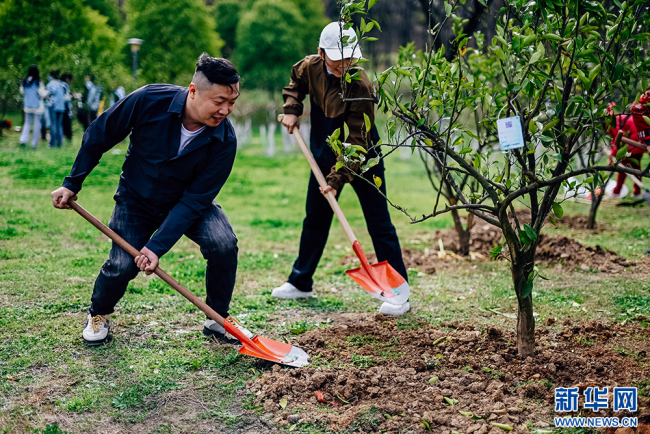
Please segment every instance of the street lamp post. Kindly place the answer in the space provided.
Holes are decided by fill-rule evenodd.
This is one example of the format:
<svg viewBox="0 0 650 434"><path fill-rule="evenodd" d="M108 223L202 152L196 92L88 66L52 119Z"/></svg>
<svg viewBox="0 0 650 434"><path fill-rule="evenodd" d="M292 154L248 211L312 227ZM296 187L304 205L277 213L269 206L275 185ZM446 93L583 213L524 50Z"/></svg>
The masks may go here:
<svg viewBox="0 0 650 434"><path fill-rule="evenodd" d="M144 40L136 38L130 38L132 39L128 39L127 43L130 45L133 57L133 76L134 82L137 81L137 54Z"/></svg>

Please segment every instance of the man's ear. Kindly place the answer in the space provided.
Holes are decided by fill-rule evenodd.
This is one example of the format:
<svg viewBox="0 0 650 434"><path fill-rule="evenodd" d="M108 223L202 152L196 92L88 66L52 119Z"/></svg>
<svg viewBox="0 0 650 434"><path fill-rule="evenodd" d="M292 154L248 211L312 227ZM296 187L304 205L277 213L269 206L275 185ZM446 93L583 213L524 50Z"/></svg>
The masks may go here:
<svg viewBox="0 0 650 434"><path fill-rule="evenodd" d="M194 99L198 91L198 90L195 84L193 83L192 82L189 86L189 95L191 99Z"/></svg>
<svg viewBox="0 0 650 434"><path fill-rule="evenodd" d="M325 55L324 51L320 48L319 47L318 52L320 57L324 62L325 60Z"/></svg>

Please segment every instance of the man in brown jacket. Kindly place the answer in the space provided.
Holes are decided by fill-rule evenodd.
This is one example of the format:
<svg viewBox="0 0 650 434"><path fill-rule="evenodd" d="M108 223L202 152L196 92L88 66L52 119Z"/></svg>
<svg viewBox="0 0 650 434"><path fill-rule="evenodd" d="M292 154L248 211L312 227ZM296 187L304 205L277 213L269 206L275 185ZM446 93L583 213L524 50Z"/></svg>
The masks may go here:
<svg viewBox="0 0 650 434"><path fill-rule="evenodd" d="M326 142L327 137L346 123L349 129L347 142L367 149L379 141L377 129L374 124L375 94L371 83L364 71L360 71L360 80L353 80L346 86L345 99L354 99L347 101L342 98L341 77L348 67L351 61L362 57L358 44L354 43L355 33L350 29L343 31L337 21L326 26L320 37L319 54L308 56L292 67L290 84L283 89L284 113L283 124L291 134L294 128L299 128L299 117L303 112L303 100L309 93L311 106L311 127L310 148L323 173L327 173L328 186L322 193L333 191L337 198L345 183L350 183L359 198L378 261L387 261L408 281L398 238L390 219L387 202L374 187L343 167L336 171L337 156ZM288 299L313 297L313 276L326 244L334 212L320 191L316 178L311 174L308 187L306 212L300 244L299 255L287 282L272 291L272 296ZM408 302L400 306L383 303L379 312L388 315L402 315L410 309ZM383 161L362 175L372 181L374 175L382 180L381 191L386 194ZM363 134L364 114L371 120L372 128L365 139ZM376 150L370 150L366 158L378 157ZM341 41L341 34L348 37L344 45ZM358 171L358 167L351 168Z"/></svg>

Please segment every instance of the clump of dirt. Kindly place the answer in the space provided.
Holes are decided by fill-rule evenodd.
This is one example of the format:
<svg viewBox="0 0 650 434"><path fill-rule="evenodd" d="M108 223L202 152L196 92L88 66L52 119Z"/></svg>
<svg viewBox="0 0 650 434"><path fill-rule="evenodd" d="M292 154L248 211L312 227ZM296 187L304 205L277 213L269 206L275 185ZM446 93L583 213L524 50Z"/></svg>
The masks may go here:
<svg viewBox="0 0 650 434"><path fill-rule="evenodd" d="M283 369L277 365L269 372L248 383L248 388L257 394L257 404L276 414L275 423L283 427L298 420L324 423L334 431L355 427L364 432L429 432L448 434L453 430L466 433L481 434L502 432L491 423L500 423L513 427L515 433L529 432L525 425L548 428L553 416L553 388L579 386L582 392L588 386L632 386L650 376L650 367L611 349L631 335L644 340L650 338L650 330L634 326L622 327L594 322L571 327L559 332L544 328L538 329L535 356L522 361L518 356L513 333L494 325L484 332L470 323L450 322L436 328L428 323L410 324L413 329L403 329L396 320L378 315L327 328L314 329L298 337L294 343L312 355L312 366L301 369ZM648 406L650 399L640 396L639 408ZM639 416L618 412L616 416ZM612 415L609 408L604 415Z"/></svg>
<svg viewBox="0 0 650 434"><path fill-rule="evenodd" d="M604 249L598 245L594 247L584 246L572 238L561 235L549 235L542 232L537 249L537 261L561 268L589 270L597 270L604 273L617 273L637 264L618 256L615 251ZM454 229L436 230L431 239L431 247L424 250L418 250L410 248L402 248L402 255L407 269L416 268L425 273L432 274L438 269L446 269L457 265L460 258L453 255L440 258L438 254L440 241L445 251L455 253L458 249L458 235ZM470 252L480 254L472 256L472 260L489 260L489 253L496 246L503 242L503 235L500 229L480 219L475 219L475 223L472 228L470 242ZM572 227L582 220L587 220L585 216L564 216L561 221ZM359 260L352 254L343 256L341 263L347 266L359 266ZM517 213L520 222L530 220L530 213L527 209ZM641 261L642 267L636 271L646 272L650 271L650 259L646 262ZM375 252L370 252L367 256L371 263L377 262Z"/></svg>
<svg viewBox="0 0 650 434"><path fill-rule="evenodd" d="M618 256L616 252L611 250L606 250L598 245L595 247L584 246L573 239L568 237L559 235L552 236L541 234L536 253L536 260L552 264L562 264L567 267L572 268L579 268L586 271L591 270L597 270L601 272L612 273L616 273L621 271L636 264Z"/></svg>

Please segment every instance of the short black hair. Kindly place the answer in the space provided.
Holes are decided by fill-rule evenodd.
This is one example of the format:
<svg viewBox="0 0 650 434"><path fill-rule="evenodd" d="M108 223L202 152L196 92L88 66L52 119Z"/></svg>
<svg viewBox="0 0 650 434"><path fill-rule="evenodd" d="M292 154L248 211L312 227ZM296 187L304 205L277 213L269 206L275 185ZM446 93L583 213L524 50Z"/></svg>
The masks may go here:
<svg viewBox="0 0 650 434"><path fill-rule="evenodd" d="M54 79L59 79L60 70L53 70L48 74Z"/></svg>
<svg viewBox="0 0 650 434"><path fill-rule="evenodd" d="M68 79L72 80L73 77L71 73L65 73L61 76L61 80L64 81Z"/></svg>
<svg viewBox="0 0 650 434"><path fill-rule="evenodd" d="M215 58L204 52L198 59L195 73L200 72L213 84L226 85L232 89L232 86L240 81L240 77L232 62L224 58Z"/></svg>

